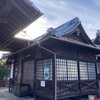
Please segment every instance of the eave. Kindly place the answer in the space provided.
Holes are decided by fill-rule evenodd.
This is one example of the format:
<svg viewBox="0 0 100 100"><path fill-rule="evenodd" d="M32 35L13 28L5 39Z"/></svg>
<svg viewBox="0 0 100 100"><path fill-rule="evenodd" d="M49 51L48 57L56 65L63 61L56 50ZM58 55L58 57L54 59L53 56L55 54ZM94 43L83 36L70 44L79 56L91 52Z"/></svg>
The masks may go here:
<svg viewBox="0 0 100 100"><path fill-rule="evenodd" d="M14 49L13 48L9 48L9 44L13 42L13 39L16 34L21 31L37 19L42 15L41 11L38 9L32 4L32 6L28 1L30 0L0 0L0 50L8 51L6 50L14 51Z"/></svg>

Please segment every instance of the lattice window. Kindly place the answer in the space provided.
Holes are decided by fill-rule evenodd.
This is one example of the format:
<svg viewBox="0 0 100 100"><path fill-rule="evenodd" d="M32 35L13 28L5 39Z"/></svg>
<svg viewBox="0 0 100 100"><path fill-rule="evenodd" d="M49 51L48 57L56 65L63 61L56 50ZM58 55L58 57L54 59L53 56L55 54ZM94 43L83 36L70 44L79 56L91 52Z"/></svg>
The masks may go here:
<svg viewBox="0 0 100 100"><path fill-rule="evenodd" d="M91 80L96 79L95 65L95 63L83 62L78 63L80 64L80 76L81 80Z"/></svg>
<svg viewBox="0 0 100 100"><path fill-rule="evenodd" d="M85 62L79 62L80 66L80 76L81 80L88 80L88 74L87 63Z"/></svg>
<svg viewBox="0 0 100 100"><path fill-rule="evenodd" d="M96 79L96 75L95 68L95 63L88 63L88 68L89 80Z"/></svg>
<svg viewBox="0 0 100 100"><path fill-rule="evenodd" d="M30 80L34 78L34 61L33 60L31 61L24 62L23 75L23 79L26 80Z"/></svg>
<svg viewBox="0 0 100 100"><path fill-rule="evenodd" d="M67 71L66 60L64 59L57 59L57 80L67 80Z"/></svg>
<svg viewBox="0 0 100 100"><path fill-rule="evenodd" d="M44 64L43 59L42 61L38 61L36 64L36 79L42 80L43 78L43 68Z"/></svg>
<svg viewBox="0 0 100 100"><path fill-rule="evenodd" d="M77 61L71 60L61 59L57 59L57 80L78 80L78 76L77 65Z"/></svg>
<svg viewBox="0 0 100 100"><path fill-rule="evenodd" d="M97 63L97 73L100 74L100 63Z"/></svg>
<svg viewBox="0 0 100 100"><path fill-rule="evenodd" d="M77 61L71 60L67 60L67 64L68 72L68 80L78 80L78 72L77 65Z"/></svg>
<svg viewBox="0 0 100 100"><path fill-rule="evenodd" d="M41 80L52 80L52 59L47 59L45 60L37 61L36 64L36 79ZM49 69L47 70L48 72L47 73L48 77L46 79L45 74L45 69Z"/></svg>

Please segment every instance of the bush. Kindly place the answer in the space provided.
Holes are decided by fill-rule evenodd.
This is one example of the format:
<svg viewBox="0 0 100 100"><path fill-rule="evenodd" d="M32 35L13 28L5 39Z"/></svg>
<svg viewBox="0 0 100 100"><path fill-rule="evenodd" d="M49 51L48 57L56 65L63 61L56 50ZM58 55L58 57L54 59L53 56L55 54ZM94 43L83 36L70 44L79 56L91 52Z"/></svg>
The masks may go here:
<svg viewBox="0 0 100 100"><path fill-rule="evenodd" d="M9 74L9 69L1 64L0 65L0 86L4 86L5 80L6 79L8 78Z"/></svg>

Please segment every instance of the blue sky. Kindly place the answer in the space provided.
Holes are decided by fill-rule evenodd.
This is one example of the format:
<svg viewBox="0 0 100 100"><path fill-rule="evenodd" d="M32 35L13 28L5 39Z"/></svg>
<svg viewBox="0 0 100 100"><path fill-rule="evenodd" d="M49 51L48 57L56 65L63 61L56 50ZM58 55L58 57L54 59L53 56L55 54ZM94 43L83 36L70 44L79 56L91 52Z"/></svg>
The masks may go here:
<svg viewBox="0 0 100 100"><path fill-rule="evenodd" d="M28 35L30 35L32 39L33 39L46 32L47 28L52 27L57 27L62 24L74 18L75 17L79 17L80 21L81 21L84 28L86 32L92 40L92 38L95 38L96 31L100 29L100 0L31 0L34 4L34 5L40 9L43 14L43 16L36 21L27 28L24 30L26 31Z"/></svg>

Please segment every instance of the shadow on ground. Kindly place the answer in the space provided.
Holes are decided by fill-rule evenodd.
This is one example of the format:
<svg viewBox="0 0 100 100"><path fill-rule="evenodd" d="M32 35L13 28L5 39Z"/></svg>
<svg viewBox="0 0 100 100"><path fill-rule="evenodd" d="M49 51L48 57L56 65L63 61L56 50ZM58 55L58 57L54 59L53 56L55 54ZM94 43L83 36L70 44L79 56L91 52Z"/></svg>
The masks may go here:
<svg viewBox="0 0 100 100"><path fill-rule="evenodd" d="M8 92L8 88L2 87L0 87L0 100L35 100L33 98L29 97L20 98L15 96L12 94Z"/></svg>

